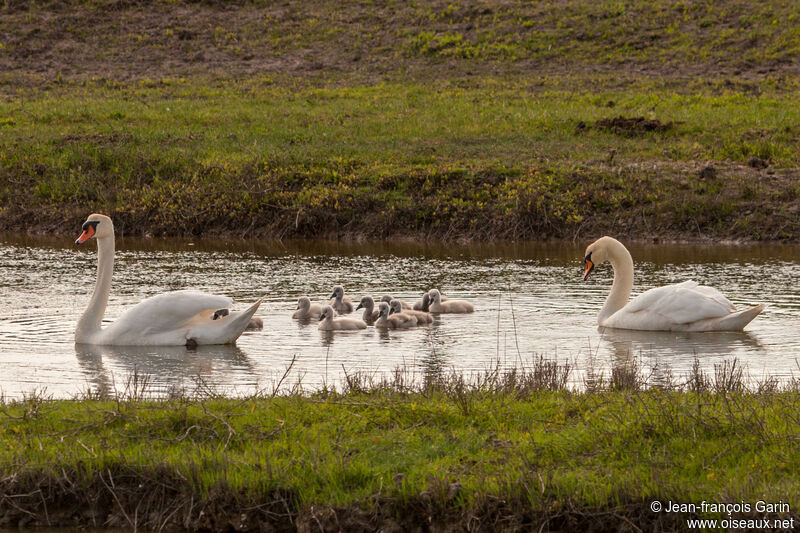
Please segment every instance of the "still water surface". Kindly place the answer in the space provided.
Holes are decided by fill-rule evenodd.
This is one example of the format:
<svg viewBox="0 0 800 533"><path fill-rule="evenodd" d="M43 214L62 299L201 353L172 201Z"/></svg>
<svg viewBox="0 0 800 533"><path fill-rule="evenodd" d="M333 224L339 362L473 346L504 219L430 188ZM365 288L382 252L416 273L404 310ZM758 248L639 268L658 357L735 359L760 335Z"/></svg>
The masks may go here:
<svg viewBox="0 0 800 533"><path fill-rule="evenodd" d="M612 272L608 264L598 269L589 282L582 282L582 254L587 243L446 246L397 243L265 242L261 241L118 239L114 278L106 319L111 320L142 299L164 291L190 288L231 296L240 310L265 294L259 314L266 323L263 331L245 333L234 346L187 348L135 348L75 346L73 328L88 302L95 283L96 253L94 243L78 248L69 239L0 235L0 390L7 399L37 391L63 399L89 390L107 392L123 389L133 372L148 375L154 390L191 389L199 382L226 394L246 394L273 387L293 358L297 357L286 383L301 382L307 390L341 382L344 372L364 371L379 376L401 366L418 378L428 373L453 370L479 373L496 365L527 366L538 355L573 365L572 382L578 387L589 364L608 376L612 367L635 356L655 382L668 369L677 377L687 374L696 357L707 372L724 359L739 358L753 378L799 376L800 338L800 246L631 245L636 267L634 294L655 286L691 279L718 288L740 307L767 302L768 308L742 333L657 333L598 330L595 318L611 286ZM472 315L441 315L432 326L403 331L319 332L316 324L300 323L290 318L298 296L308 294L315 301L324 301L335 284L343 284L350 299L387 294L413 301L429 288L438 287L448 296L470 299L478 310Z"/></svg>

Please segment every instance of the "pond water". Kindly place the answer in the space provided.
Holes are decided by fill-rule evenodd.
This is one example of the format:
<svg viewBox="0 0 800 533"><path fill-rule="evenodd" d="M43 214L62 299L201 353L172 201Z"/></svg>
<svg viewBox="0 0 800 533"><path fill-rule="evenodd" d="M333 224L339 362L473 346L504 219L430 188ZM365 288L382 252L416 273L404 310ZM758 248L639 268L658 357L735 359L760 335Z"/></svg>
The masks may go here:
<svg viewBox="0 0 800 533"><path fill-rule="evenodd" d="M340 384L344 374L359 371L378 377L402 366L416 380L429 373L455 370L473 374L499 366L528 366L538 356L573 365L572 382L579 388L589 367L608 376L612 367L634 357L655 377L669 369L676 378L688 373L696 359L708 373L724 359L738 358L753 378L800 376L797 359L800 344L800 247L775 245L630 245L636 266L635 294L655 286L691 279L718 288L739 307L767 302L768 308L741 333L653 333L597 329L596 317L610 288L613 273L608 265L598 268L590 281L582 282L582 255L587 242L501 245L446 245L396 243L277 242L221 240L118 239L114 278L106 319L113 320L127 307L163 291L191 288L233 297L239 310L261 296L266 298L258 314L265 322L265 330L245 333L234 346L202 346L197 349L96 347L73 344L74 325L87 304L95 283L96 245L74 246L70 237L0 236L0 393L11 399L35 392L65 399L89 390L104 392L124 389L133 375L146 376L153 391L202 386L227 394L248 394L273 387L295 359L284 385L300 383L309 391L326 384ZM477 311L470 315L442 315L430 326L401 331L320 332L315 323L300 323L290 318L300 294L322 302L339 283L356 303L362 295L390 294L415 302L426 288L439 287L445 295L472 300Z"/></svg>

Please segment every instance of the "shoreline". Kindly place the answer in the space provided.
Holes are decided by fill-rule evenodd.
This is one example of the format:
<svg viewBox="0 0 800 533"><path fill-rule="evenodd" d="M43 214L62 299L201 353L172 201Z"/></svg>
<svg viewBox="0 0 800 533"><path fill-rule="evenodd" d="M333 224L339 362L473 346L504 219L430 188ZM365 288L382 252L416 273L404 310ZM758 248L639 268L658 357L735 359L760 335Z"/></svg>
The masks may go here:
<svg viewBox="0 0 800 533"><path fill-rule="evenodd" d="M357 249L375 247L394 247L412 252L415 247L423 253L430 251L431 247L441 246L448 250L477 245L480 252L490 255L493 248L502 253L511 248L534 246L573 246L584 247L603 235L599 234L573 239L551 238L544 240L476 240L463 237L446 240L416 235L395 235L384 238L377 238L354 235L295 237L284 239L268 236L256 237L242 237L234 233L216 233L208 235L172 235L162 236L140 235L115 235L120 248L149 248L163 244L169 247L190 247L200 243L202 249L243 249L248 250L254 246L268 248L272 246L284 247L288 245L297 248L320 246L324 248L341 247ZM671 246L717 246L730 248L767 246L784 247L794 247L800 245L800 240L763 240L705 237L667 236L622 236L608 235L623 240L626 245L645 247L662 245ZM57 232L27 227L26 231L0 230L0 239L13 244L30 240L67 248L72 246L75 235L69 232Z"/></svg>

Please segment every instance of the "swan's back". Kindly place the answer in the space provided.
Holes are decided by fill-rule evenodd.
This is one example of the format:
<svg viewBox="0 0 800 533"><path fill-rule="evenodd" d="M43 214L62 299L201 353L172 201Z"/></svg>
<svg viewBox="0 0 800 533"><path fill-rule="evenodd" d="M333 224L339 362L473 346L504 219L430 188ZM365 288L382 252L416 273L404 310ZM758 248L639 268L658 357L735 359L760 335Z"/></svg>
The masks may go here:
<svg viewBox="0 0 800 533"><path fill-rule="evenodd" d="M318 303L312 303L307 296L302 296L298 298L298 309L292 314L292 318L298 319L309 318L319 318L323 310L323 305Z"/></svg>
<svg viewBox="0 0 800 533"><path fill-rule="evenodd" d="M94 344L132 345L182 345L190 341L199 344L227 344L235 341L247 327L253 315L260 304L260 300L244 312L233 312L214 319L215 312L229 307L232 302L230 298L189 290L182 290L157 295L146 299L128 310L119 318L98 333L95 339L84 340L76 338L76 342L90 342Z"/></svg>
<svg viewBox="0 0 800 533"><path fill-rule="evenodd" d="M463 300L452 300L442 301L441 295L437 289L433 289L429 292L431 301L429 309L430 313L470 313L474 312L474 307L470 302Z"/></svg>
<svg viewBox="0 0 800 533"><path fill-rule="evenodd" d="M651 289L633 298L624 309L629 313L650 312L667 317L677 323L688 323L703 319L724 316L735 311L735 306L720 292L712 287L702 286L693 281L686 281L681 283L668 285Z"/></svg>
<svg viewBox="0 0 800 533"><path fill-rule="evenodd" d="M433 322L433 316L429 313L412 309L404 309L400 300L392 300L390 303L391 317L395 314L401 313L415 317L418 325L423 324L428 324Z"/></svg>
<svg viewBox="0 0 800 533"><path fill-rule="evenodd" d="M167 331L181 327L192 321L204 318L211 320L216 310L229 308L232 303L232 299L224 296L213 295L191 290L181 290L156 295L146 299L126 311L113 324L122 324L140 331L146 328L149 331L156 332Z"/></svg>
<svg viewBox="0 0 800 533"><path fill-rule="evenodd" d="M375 321L375 326L380 328L401 329L411 328L417 326L417 321L416 317L403 313L398 314L394 314L387 316L381 316Z"/></svg>
<svg viewBox="0 0 800 533"><path fill-rule="evenodd" d="M367 326L365 322L359 319L342 317L334 317L334 311L332 305L324 305L318 328L321 330L352 330L365 329Z"/></svg>
<svg viewBox="0 0 800 533"><path fill-rule="evenodd" d="M380 301L385 302L390 304L394 301L398 301L400 303L402 310L412 310L413 306L404 301L394 297L390 295L383 295Z"/></svg>
<svg viewBox="0 0 800 533"><path fill-rule="evenodd" d="M737 312L734 305L718 290L708 286L702 286L692 280L680 283L668 285L651 289L637 296L624 307L603 321L603 326L628 329L675 331L711 331L740 330L764 309L762 305L743 311Z"/></svg>

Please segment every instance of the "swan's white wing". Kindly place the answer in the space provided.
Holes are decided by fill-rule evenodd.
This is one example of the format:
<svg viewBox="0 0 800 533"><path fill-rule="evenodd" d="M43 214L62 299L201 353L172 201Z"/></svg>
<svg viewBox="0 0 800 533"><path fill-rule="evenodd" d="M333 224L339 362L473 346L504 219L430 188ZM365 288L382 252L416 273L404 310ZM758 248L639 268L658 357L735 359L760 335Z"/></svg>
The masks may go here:
<svg viewBox="0 0 800 533"><path fill-rule="evenodd" d="M691 323L701 320L725 316L735 311L733 304L716 289L700 285L693 281L685 282L651 289L637 296L627 305L608 319L608 325L614 327L631 327L637 329L671 329L678 325Z"/></svg>
<svg viewBox="0 0 800 533"><path fill-rule="evenodd" d="M182 290L157 295L146 299L128 310L112 325L117 332L121 328L132 330L144 335L175 330L196 319L199 314L207 314L209 321L215 310L228 308L233 301L228 297L213 295L191 290Z"/></svg>
<svg viewBox="0 0 800 533"><path fill-rule="evenodd" d="M262 301L257 301L246 310L241 312L233 312L216 320L212 319L214 311L228 307L232 301L228 298L191 291L179 291L155 296L144 301L132 308L103 330L96 344L131 345L184 345L190 339L199 344L222 344L234 342L242 333Z"/></svg>

